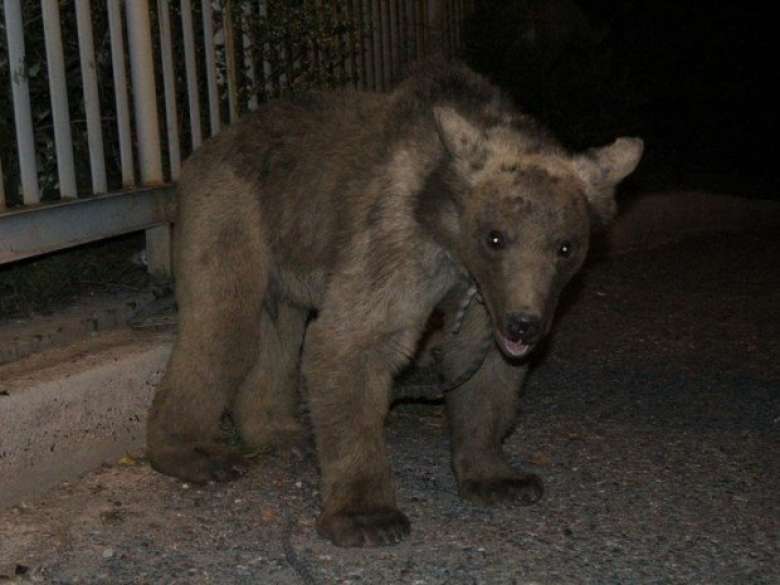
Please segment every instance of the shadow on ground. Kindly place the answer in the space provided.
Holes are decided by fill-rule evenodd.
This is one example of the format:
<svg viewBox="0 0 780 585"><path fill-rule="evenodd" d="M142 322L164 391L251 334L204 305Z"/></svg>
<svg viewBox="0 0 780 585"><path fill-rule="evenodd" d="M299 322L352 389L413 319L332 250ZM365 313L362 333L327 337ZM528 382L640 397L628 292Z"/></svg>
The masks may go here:
<svg viewBox="0 0 780 585"><path fill-rule="evenodd" d="M142 459L128 458L53 491L49 496L0 512L0 581L62 584L133 583L301 584L365 583L446 584L767 584L780 582L780 494L780 244L778 235L715 235L595 263L584 276L575 299L561 317L555 336L525 389L519 428L506 443L515 464L540 474L546 481L546 498L535 507L483 509L459 500L449 466L446 426L441 405L407 405L394 409L387 426L401 505L414 524L410 539L397 547L369 550L341 550L316 537L313 526L318 511L317 470L310 448L262 460L238 483L196 488L152 472Z"/></svg>

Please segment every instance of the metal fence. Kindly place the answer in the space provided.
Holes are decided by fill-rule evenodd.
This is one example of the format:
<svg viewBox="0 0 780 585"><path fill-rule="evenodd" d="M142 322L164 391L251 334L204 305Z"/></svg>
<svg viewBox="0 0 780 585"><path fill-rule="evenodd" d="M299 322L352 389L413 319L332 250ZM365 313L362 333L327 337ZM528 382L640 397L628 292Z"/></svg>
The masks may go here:
<svg viewBox="0 0 780 585"><path fill-rule="evenodd" d="M182 0L173 3L166 0L106 0L94 8L89 0L3 0L0 24L5 30L5 60L0 49L0 71L5 66L8 82L0 91L11 93L5 128L0 130L0 190L0 264L130 232L146 230L149 271L162 276L170 273L170 225L173 207L173 188L182 160L204 140L204 127L210 136L262 102L315 86L353 85L359 89L389 90L409 63L434 51L453 52L461 45L463 19L472 8L473 0ZM31 99L31 85L38 88L37 99Z"/></svg>

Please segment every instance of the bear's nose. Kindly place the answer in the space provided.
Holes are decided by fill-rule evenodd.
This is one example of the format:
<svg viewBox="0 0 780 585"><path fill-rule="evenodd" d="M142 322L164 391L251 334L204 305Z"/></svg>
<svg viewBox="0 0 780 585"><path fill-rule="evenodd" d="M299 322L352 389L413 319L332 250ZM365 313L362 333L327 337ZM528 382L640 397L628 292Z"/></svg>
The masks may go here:
<svg viewBox="0 0 780 585"><path fill-rule="evenodd" d="M526 313L513 313L508 316L506 329L508 338L513 342L522 341L526 343L534 340L538 335L540 330L541 320L538 316Z"/></svg>

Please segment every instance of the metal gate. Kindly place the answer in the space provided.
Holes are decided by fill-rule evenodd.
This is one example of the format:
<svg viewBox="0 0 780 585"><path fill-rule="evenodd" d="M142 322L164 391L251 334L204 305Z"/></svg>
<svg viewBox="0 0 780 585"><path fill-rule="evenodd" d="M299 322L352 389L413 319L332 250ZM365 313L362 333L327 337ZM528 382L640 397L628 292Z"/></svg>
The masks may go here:
<svg viewBox="0 0 780 585"><path fill-rule="evenodd" d="M434 51L453 52L460 46L463 19L472 7L472 0L182 0L173 3L168 0L107 0L93 4L90 0L3 0L0 28L0 79L8 78L0 88L0 143L0 264L130 232L146 230L149 271L162 276L170 273L170 225L173 207L173 188L182 160L205 139L262 102L313 86L353 85L359 89L389 90L409 63Z"/></svg>

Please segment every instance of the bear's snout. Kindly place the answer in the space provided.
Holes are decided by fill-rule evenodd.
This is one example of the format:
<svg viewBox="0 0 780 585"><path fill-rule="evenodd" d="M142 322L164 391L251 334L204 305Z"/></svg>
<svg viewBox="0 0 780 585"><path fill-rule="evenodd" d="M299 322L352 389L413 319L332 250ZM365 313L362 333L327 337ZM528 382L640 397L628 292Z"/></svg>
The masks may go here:
<svg viewBox="0 0 780 585"><path fill-rule="evenodd" d="M505 332L500 335L499 344L501 348L509 357L518 358L525 356L540 338L542 330L542 322L541 317L528 313L512 313L506 316L503 329Z"/></svg>
<svg viewBox="0 0 780 585"><path fill-rule="evenodd" d="M528 345L536 341L541 330L541 318L535 315L524 313L512 313L508 315L506 325L506 331L508 339L513 342L522 341Z"/></svg>

